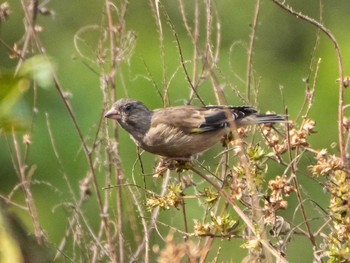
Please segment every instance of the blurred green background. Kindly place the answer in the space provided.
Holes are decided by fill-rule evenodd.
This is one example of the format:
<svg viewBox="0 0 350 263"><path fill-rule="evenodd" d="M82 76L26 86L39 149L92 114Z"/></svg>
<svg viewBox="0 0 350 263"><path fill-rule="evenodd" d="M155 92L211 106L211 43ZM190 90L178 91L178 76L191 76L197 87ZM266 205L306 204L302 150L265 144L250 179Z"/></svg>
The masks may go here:
<svg viewBox="0 0 350 263"><path fill-rule="evenodd" d="M37 113L32 129L31 145L28 157L28 164L37 166L33 179L33 192L38 207L40 221L50 241L56 245L60 240L66 227L67 209L64 202L70 202L69 193L62 173L67 174L74 191L79 192L79 181L86 175L87 165L78 136L56 89L52 86L47 89L37 89ZM316 28L292 16L269 1L261 1L261 6L253 58L254 66L255 85L259 87L258 106L261 111L271 110L282 113L286 105L289 110L290 119L296 118L303 104L305 93L305 82L316 37ZM47 7L55 12L53 16L38 16L38 24L44 29L39 34L44 47L56 66L58 79L65 90L71 94L71 103L78 122L88 143L94 137L102 110L102 98L99 75L86 65L86 60L79 56L73 40L78 31L87 26L105 24L103 1L61 1L49 1ZM162 89L162 68L159 44L159 35L149 1L130 0L126 17L126 28L136 34L135 48L128 61L121 64L127 95L118 81L118 97L127 96L142 100L151 108L162 107L162 102L154 86L153 81ZM255 1L242 1L223 0L215 2L221 25L221 45L218 65L222 83L229 83L244 94L247 51ZM331 143L337 143L338 67L333 44L321 33L320 43L315 56L321 59L313 106L309 116L316 121L317 134L311 136L311 146L317 149L326 148L337 153L337 146ZM349 0L323 1L324 23L334 34L341 48L346 73L349 67L350 40L348 12L350 5ZM0 193L7 196L19 182L12 163L11 134L2 134L0 142L0 160L1 174ZM19 1L9 0L11 11L8 21L1 23L0 38L10 46L21 39L24 33L23 14ZM186 60L192 59L192 44L184 28L177 1L162 1L176 30ZM306 195L326 208L328 197L315 181L311 179L306 167L314 161L311 155L301 161L304 167L299 173L299 181ZM176 43L170 28L163 16L162 20L165 34L166 70L169 79L180 65ZM290 262L311 262L313 257L309 240L301 236L294 236L287 254ZM190 89L181 68L175 75L169 87L171 105L181 105L188 99ZM136 148L125 132L120 131L120 152L124 174L129 178L136 156ZM241 240L222 241L217 244L223 247L220 260L230 259L235 252L234 262L240 262L247 251L240 248ZM311 17L319 19L319 1L288 1L295 10L299 10ZM88 42L79 45L87 56L94 58L98 39L95 30L88 30L83 34ZM18 62L9 58L9 51L0 44L0 68L2 72L13 70ZM84 207L90 223L94 228L99 225L96 200L88 200ZM210 82L206 81L201 85L200 93L207 104L216 104ZM64 169L59 164L52 149L45 115L48 114L55 141ZM24 96L27 107L21 114L30 117L33 105L34 90L30 89ZM224 90L230 104L244 104L227 84ZM162 212L161 218L172 218L176 226L181 214L175 209ZM143 154L147 174L151 172L155 163L153 155ZM32 227L28 214L18 209L14 209L29 228ZM193 1L185 1L189 22L193 21ZM212 158L221 149L217 147L205 153L200 159ZM23 203L23 191L16 190L13 198ZM283 173L283 167L270 169L271 176ZM193 207L189 213L192 218L197 212L195 201L188 201ZM150 180L150 188L155 189L162 183ZM141 181L139 166L135 172L137 180ZM287 210L284 215L291 218L294 211ZM292 197L290 207L295 207L296 199ZM201 9L201 21L205 22L203 9ZM133 243L132 237L126 236L126 241ZM346 91L345 104L350 100ZM202 25L201 38L205 36ZM101 174L101 186L104 179Z"/></svg>

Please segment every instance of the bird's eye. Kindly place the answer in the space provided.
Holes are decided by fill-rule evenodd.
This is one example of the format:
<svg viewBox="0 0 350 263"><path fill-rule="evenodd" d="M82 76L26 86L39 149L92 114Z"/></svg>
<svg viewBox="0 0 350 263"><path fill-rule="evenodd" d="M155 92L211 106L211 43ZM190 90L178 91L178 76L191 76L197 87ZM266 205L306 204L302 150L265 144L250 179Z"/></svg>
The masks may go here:
<svg viewBox="0 0 350 263"><path fill-rule="evenodd" d="M132 105L130 104L128 104L124 106L123 109L125 111L129 111L132 107Z"/></svg>

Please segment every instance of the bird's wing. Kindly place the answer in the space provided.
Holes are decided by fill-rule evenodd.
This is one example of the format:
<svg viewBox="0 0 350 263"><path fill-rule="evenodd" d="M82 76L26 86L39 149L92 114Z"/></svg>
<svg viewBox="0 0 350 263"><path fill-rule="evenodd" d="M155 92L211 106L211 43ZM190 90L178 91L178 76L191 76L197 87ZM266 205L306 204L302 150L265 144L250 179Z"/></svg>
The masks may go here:
<svg viewBox="0 0 350 263"><path fill-rule="evenodd" d="M200 107L192 106L179 106L175 107L171 107L154 110L152 118L151 125L154 128L158 126L162 126L164 125L172 127L180 130L186 133L191 133L192 129L200 127L201 124L205 122L205 109Z"/></svg>
<svg viewBox="0 0 350 263"><path fill-rule="evenodd" d="M203 108L194 106L179 106L177 107L172 107L155 110L152 119L152 127L155 127L161 124L164 125L168 125L181 130L186 133L200 133L212 131L224 128L224 127L228 126L227 114L231 113L234 121L256 113L256 111L252 107L246 106L237 107L227 106L208 106Z"/></svg>
<svg viewBox="0 0 350 263"><path fill-rule="evenodd" d="M248 116L256 114L256 110L250 106L206 106L205 122L201 124L199 128L202 132L206 131L210 131L223 128L229 126L228 114L231 114L232 120L236 122L247 117Z"/></svg>

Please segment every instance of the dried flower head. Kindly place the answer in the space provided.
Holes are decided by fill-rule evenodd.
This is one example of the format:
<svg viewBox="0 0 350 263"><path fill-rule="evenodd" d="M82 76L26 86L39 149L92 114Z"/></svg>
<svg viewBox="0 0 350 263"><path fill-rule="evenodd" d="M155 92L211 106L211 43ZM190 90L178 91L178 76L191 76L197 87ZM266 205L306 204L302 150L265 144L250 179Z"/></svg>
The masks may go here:
<svg viewBox="0 0 350 263"><path fill-rule="evenodd" d="M231 197L234 199L239 200L242 198L245 188L246 190L246 185L245 181L241 178L240 178L234 177L236 178L233 178L231 185L230 183Z"/></svg>
<svg viewBox="0 0 350 263"><path fill-rule="evenodd" d="M314 176L325 175L329 175L330 173L334 173L335 171L344 169L344 164L341 158L338 157L334 155L326 155L326 153L324 150L320 152L322 153L318 153L316 157L317 159L317 163L318 164L309 166L309 168Z"/></svg>
<svg viewBox="0 0 350 263"><path fill-rule="evenodd" d="M285 140L281 139L281 135L277 130L272 128L272 126L264 125L262 127L262 133L265 139L268 146L273 149L273 150L276 155L280 155L286 152L288 147L287 148L288 145Z"/></svg>
<svg viewBox="0 0 350 263"><path fill-rule="evenodd" d="M237 129L237 132L240 138L243 138L248 136L250 128L251 127L247 126L245 127L241 127Z"/></svg>
<svg viewBox="0 0 350 263"><path fill-rule="evenodd" d="M286 175L281 175L283 176L275 176L277 177L273 180L270 180L268 186L269 184L269 188L273 191L271 192L277 194L278 192L282 192L284 195L289 196L289 194L293 191L295 191L295 187L291 185L290 184Z"/></svg>
<svg viewBox="0 0 350 263"><path fill-rule="evenodd" d="M278 144L276 145L275 145L273 149L274 149L275 153L278 155L280 155L286 152L288 148L286 145L287 144Z"/></svg>
<svg viewBox="0 0 350 263"><path fill-rule="evenodd" d="M194 242L190 241L189 241L185 243L181 242L177 242L174 240L174 236L171 234L166 237L165 242L166 244L164 248L160 252L160 254L157 260L157 262L161 263L165 263L172 262L177 263L184 262L185 257L186 258L188 262L198 262L200 254L200 250L198 246Z"/></svg>
<svg viewBox="0 0 350 263"><path fill-rule="evenodd" d="M287 208L288 203L287 202L284 198L285 196L289 196L290 193L295 190L294 186L290 185L289 181L286 175L282 175L284 176L278 176L277 175L275 179L269 181L268 187L269 187L271 191L270 195L265 197L264 205L265 213L265 218L267 218L271 216L275 216L277 210L281 210Z"/></svg>
<svg viewBox="0 0 350 263"><path fill-rule="evenodd" d="M344 116L343 119L342 124L345 130L348 131L350 130L350 122L349 118L348 118Z"/></svg>
<svg viewBox="0 0 350 263"><path fill-rule="evenodd" d="M29 145L32 143L30 134L27 134L27 133L23 135L23 143Z"/></svg>
<svg viewBox="0 0 350 263"><path fill-rule="evenodd" d="M316 123L314 120L309 119L305 119L301 128L301 129L309 134L314 133L316 132L314 130Z"/></svg>
<svg viewBox="0 0 350 263"><path fill-rule="evenodd" d="M308 142L307 141L307 132L304 131L306 130L299 130L293 129L289 131L290 143L291 148L293 149L297 147L305 147L309 146Z"/></svg>
<svg viewBox="0 0 350 263"><path fill-rule="evenodd" d="M194 234L197 236L207 235L210 234L213 227L212 228L212 224L208 223L200 223L199 220L195 219L194 220Z"/></svg>
<svg viewBox="0 0 350 263"><path fill-rule="evenodd" d="M18 46L17 43L14 43L14 44L9 55L9 58L12 59L18 59L20 57L21 51Z"/></svg>
<svg viewBox="0 0 350 263"><path fill-rule="evenodd" d="M344 76L343 80L343 84L345 88L349 87L350 83L350 77L348 76ZM341 79L338 79L335 81L340 82Z"/></svg>
<svg viewBox="0 0 350 263"><path fill-rule="evenodd" d="M9 16L11 12L10 9L8 2L5 2L0 5L0 23L5 22Z"/></svg>

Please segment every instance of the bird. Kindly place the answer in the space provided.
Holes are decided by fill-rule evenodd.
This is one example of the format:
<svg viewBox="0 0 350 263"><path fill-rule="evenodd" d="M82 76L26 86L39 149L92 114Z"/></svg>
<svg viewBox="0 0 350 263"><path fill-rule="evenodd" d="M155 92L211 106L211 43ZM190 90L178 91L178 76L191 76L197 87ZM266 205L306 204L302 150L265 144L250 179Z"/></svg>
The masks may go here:
<svg viewBox="0 0 350 263"><path fill-rule="evenodd" d="M222 140L222 137L229 133L232 127L236 128L253 124L272 124L286 121L285 115L275 114L260 114L251 106L233 106L211 105L202 107L190 105L168 107L151 110L146 107L144 103L138 100L130 98L121 98L115 102L109 110L105 113L105 117L116 120L122 128L128 132L137 145L146 151L162 157L176 159L189 158L210 148Z"/></svg>

